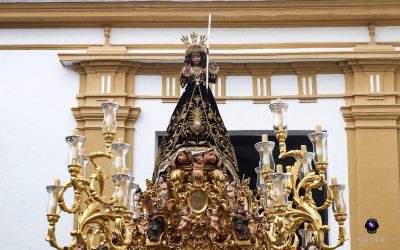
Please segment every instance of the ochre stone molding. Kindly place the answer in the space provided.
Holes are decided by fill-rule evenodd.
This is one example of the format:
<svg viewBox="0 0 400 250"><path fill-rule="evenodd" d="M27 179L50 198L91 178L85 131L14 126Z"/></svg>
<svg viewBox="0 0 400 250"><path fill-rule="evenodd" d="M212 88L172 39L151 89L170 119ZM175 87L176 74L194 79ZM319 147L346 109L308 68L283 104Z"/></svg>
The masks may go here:
<svg viewBox="0 0 400 250"><path fill-rule="evenodd" d="M348 98L346 99L348 104L366 104L371 105L371 102L378 104L394 104L398 95L395 84L395 72L398 67L399 61L397 60L384 60L380 59L372 60L359 60L350 60L346 62L341 62L340 64L346 77L346 95Z"/></svg>
<svg viewBox="0 0 400 250"><path fill-rule="evenodd" d="M308 62L298 62L292 63L292 67L293 67L297 75L299 101L308 103L317 101L316 94L317 96L317 88L316 77L317 73L321 70L322 65L316 66Z"/></svg>
<svg viewBox="0 0 400 250"><path fill-rule="evenodd" d="M180 80L179 76L181 71L181 66L183 65L177 64L157 64L158 68L153 68L160 73L157 74L161 75L162 79L162 90L161 97L164 103L165 102L176 102L179 100L180 94Z"/></svg>
<svg viewBox="0 0 400 250"><path fill-rule="evenodd" d="M344 72L339 62L334 61L330 62L320 61L315 61L311 62L295 62L291 63L279 62L240 63L235 63L217 62L220 68L219 76L234 76L257 75L296 75L299 70L303 68L308 68L319 74L340 74ZM145 62L140 64L140 66L135 75L161 75L164 73L179 74L184 63L152 63Z"/></svg>
<svg viewBox="0 0 400 250"><path fill-rule="evenodd" d="M247 64L246 67L248 67L251 73L252 77L252 85L253 101L255 104L259 104L270 103L272 98L271 97L271 76L275 69L277 69L279 64L273 63L271 64Z"/></svg>
<svg viewBox="0 0 400 250"><path fill-rule="evenodd" d="M250 4L246 1L196 1L192 2L154 1L79 3L2 3L0 14L0 28L27 27L102 27L106 24L115 27L207 27L207 16L211 12L213 16L213 27L222 27L226 28L239 27L305 27L328 26L353 26L368 25L372 22L376 25L400 25L399 17L400 5L398 1L357 0L349 1L294 1L287 0L283 1L255 1Z"/></svg>
<svg viewBox="0 0 400 250"><path fill-rule="evenodd" d="M346 124L347 138L350 205L349 203L350 223L351 249L358 250L392 249L398 249L397 233L400 229L400 216L396 212L400 205L400 175L399 171L400 147L400 135L399 131L400 105L398 101L400 77L397 60L373 60L352 60L340 63L346 78L346 106L341 109ZM372 236L385 239L378 243L365 244L362 239L368 239L371 235L366 232L364 225L368 218L376 218L382 227ZM370 74L380 75L381 93L371 93L370 84L374 83L371 79Z"/></svg>
<svg viewBox="0 0 400 250"><path fill-rule="evenodd" d="M73 64L73 68L80 74L80 86L78 98L78 105L97 105L107 97L111 97L113 98L122 105L132 105L133 101L132 97L127 93L131 94L134 93L134 76L137 70L140 66L140 63L120 61L116 60L98 60L94 61L84 61ZM104 85L107 85L107 78L103 78L102 76L110 76L110 92L106 91L102 92L103 79L104 81ZM105 90L108 87L104 86Z"/></svg>
<svg viewBox="0 0 400 250"><path fill-rule="evenodd" d="M385 60L390 59L400 59L400 51L390 50L392 51L354 51L332 51L310 52L277 52L273 53L269 52L256 52L224 53L215 52L212 57L217 63L223 61L238 61L250 63L256 61L262 63L286 60L297 61L301 61L305 60L312 61L339 61L348 60L371 59L381 59ZM63 65L69 65L74 62L81 61L103 60L106 59L110 60L133 61L144 63L157 61L163 63L173 62L177 63L181 62L184 54L175 52L167 53L161 53L155 49L154 53L144 52L140 52L121 54L110 54L106 56L97 54L71 53L66 54L66 53L59 54L59 59Z"/></svg>

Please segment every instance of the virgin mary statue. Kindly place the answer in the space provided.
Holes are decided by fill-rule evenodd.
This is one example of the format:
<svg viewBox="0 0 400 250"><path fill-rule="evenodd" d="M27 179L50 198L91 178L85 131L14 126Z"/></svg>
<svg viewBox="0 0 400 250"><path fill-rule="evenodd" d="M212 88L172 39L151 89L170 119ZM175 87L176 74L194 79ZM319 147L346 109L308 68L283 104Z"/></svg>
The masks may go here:
<svg viewBox="0 0 400 250"><path fill-rule="evenodd" d="M176 159L178 153L183 151L195 153L213 151L222 164L222 168L229 177L238 180L238 169L235 152L220 114L215 100L210 88L207 85L206 69L207 61L204 45L206 38L204 35L200 36L199 43L196 33L190 34L191 42L187 36L183 36L181 40L187 48L183 67L180 76L180 81L181 87L185 89L177 105L174 110L158 151L153 178L157 178L162 172L166 172L170 162ZM215 84L218 80L217 76L219 69L216 63L210 62L208 70L208 83Z"/></svg>

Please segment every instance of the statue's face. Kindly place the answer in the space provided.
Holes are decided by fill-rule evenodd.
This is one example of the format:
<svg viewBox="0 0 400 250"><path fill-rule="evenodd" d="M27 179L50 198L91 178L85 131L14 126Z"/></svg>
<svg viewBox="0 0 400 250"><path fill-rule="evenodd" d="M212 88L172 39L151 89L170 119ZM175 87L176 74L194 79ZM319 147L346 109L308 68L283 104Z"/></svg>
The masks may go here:
<svg viewBox="0 0 400 250"><path fill-rule="evenodd" d="M216 155L214 151L210 151L206 153L204 159L206 164L208 164L212 165L216 163L217 159Z"/></svg>
<svg viewBox="0 0 400 250"><path fill-rule="evenodd" d="M188 162L188 158L186 154L182 152L180 152L179 154L178 152L178 156L177 158L179 163L183 164L187 164Z"/></svg>
<svg viewBox="0 0 400 250"><path fill-rule="evenodd" d="M203 156L200 155L196 157L195 158L196 163L201 164L205 163L204 162L204 160Z"/></svg>
<svg viewBox="0 0 400 250"><path fill-rule="evenodd" d="M160 177L158 181L159 184L163 184L164 182L164 178L162 177Z"/></svg>
<svg viewBox="0 0 400 250"><path fill-rule="evenodd" d="M197 52L193 53L192 54L192 61L194 66L200 66L201 60L201 54Z"/></svg>

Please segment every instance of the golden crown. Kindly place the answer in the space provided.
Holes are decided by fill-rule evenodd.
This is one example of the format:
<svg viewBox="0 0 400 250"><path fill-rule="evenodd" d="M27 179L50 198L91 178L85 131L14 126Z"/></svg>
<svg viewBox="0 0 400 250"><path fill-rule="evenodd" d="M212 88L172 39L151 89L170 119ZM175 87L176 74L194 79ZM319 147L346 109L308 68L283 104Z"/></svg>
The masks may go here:
<svg viewBox="0 0 400 250"><path fill-rule="evenodd" d="M190 40L189 37L187 35L181 37L181 41L183 42L187 49L186 50L186 54L190 54L196 52L205 52L205 49L201 47L204 46L207 39L206 35L200 35L200 37L195 33L194 32L190 34ZM198 39L199 37L199 41L198 43Z"/></svg>

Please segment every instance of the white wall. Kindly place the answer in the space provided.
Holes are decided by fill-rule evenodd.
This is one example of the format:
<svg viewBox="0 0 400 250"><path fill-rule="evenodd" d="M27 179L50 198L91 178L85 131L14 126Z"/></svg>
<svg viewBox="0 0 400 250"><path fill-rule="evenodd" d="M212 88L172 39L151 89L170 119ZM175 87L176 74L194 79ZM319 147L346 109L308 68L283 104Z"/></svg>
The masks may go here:
<svg viewBox="0 0 400 250"><path fill-rule="evenodd" d="M271 96L288 95L298 95L298 91L297 76L293 75L273 75L275 76L271 76Z"/></svg>
<svg viewBox="0 0 400 250"><path fill-rule="evenodd" d="M0 89L0 102L2 107L0 137L0 153L2 174L0 174L0 218L1 224L0 241L4 249L29 249L34 250L49 249L49 244L43 240L47 234L48 225L46 215L47 194L45 186L53 183L54 178L60 178L63 184L69 176L66 166L67 148L64 137L70 134L75 125L70 108L76 106L75 96L78 92L79 75L69 69L63 68L58 59L56 51L0 51L0 68L1 72ZM69 231L72 225L72 217L60 221L58 237L60 242L65 243L69 242Z"/></svg>
<svg viewBox="0 0 400 250"><path fill-rule="evenodd" d="M253 95L252 84L252 77L250 76L227 76L226 79L226 96L251 96Z"/></svg>
<svg viewBox="0 0 400 250"><path fill-rule="evenodd" d="M162 94L162 78L161 76L149 75L137 75L139 76L135 76L135 80L134 85L135 86L134 91L135 95L140 96L140 95L159 96Z"/></svg>
<svg viewBox="0 0 400 250"><path fill-rule="evenodd" d="M345 81L344 74L319 74L316 76L317 94L344 94L345 92Z"/></svg>
<svg viewBox="0 0 400 250"><path fill-rule="evenodd" d="M278 43L328 42L369 42L368 28L365 26L360 27L327 27L293 28L212 28L211 45L223 43L225 44ZM65 28L61 29L0 29L0 44L102 44L104 41L102 28L84 28L78 29ZM113 44L181 44L180 37L188 34L192 32L207 34L207 28L112 28L110 42ZM384 28L377 27L377 41L398 40L400 26ZM387 31L393 32L393 35L387 33Z"/></svg>

